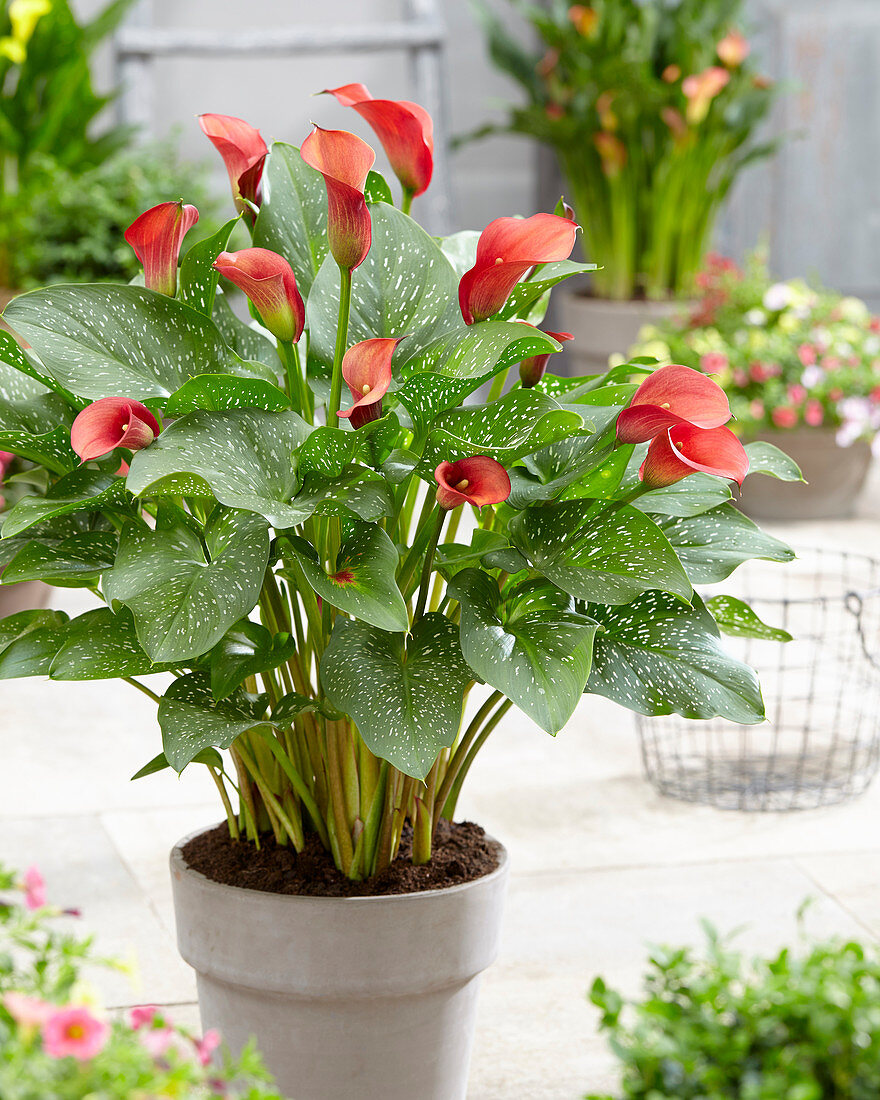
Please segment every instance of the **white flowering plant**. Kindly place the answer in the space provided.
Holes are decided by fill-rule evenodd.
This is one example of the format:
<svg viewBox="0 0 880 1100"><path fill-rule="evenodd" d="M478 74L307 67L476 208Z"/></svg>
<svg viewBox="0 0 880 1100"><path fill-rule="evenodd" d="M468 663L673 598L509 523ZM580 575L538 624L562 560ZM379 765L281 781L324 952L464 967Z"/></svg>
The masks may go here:
<svg viewBox="0 0 880 1100"><path fill-rule="evenodd" d="M763 255L759 252L749 258L743 270L727 258L711 253L697 279L702 294L694 311L658 325L645 327L630 354L655 356L660 362L684 364L711 374L727 393L735 420L731 428L743 437L756 438L766 430L790 430L802 427L833 430L841 447L865 438L876 446L880 424L880 318L873 316L863 301L811 286L804 280L773 281Z"/></svg>

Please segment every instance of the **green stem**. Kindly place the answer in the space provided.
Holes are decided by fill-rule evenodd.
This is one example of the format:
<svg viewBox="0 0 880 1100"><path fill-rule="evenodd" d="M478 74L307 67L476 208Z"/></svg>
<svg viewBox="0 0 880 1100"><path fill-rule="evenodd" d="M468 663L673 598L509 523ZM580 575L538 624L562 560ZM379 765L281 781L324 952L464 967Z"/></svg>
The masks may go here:
<svg viewBox="0 0 880 1100"><path fill-rule="evenodd" d="M341 397L342 381L342 360L347 349L347 341L351 301L352 273L350 269L340 268L340 296L337 331L332 373L330 401L327 408L326 425L336 426Z"/></svg>
<svg viewBox="0 0 880 1100"><path fill-rule="evenodd" d="M279 743L270 731L261 729L270 750L288 779L311 817L315 829L325 847L330 848L329 838L322 815L306 783L297 771Z"/></svg>
<svg viewBox="0 0 880 1100"><path fill-rule="evenodd" d="M130 684L157 704L161 702L161 697L152 691L150 688L131 677L121 677L124 681Z"/></svg>
<svg viewBox="0 0 880 1100"><path fill-rule="evenodd" d="M215 768L208 765L208 770L218 790L225 809L230 836L234 840L240 840L240 829L221 775Z"/></svg>
<svg viewBox="0 0 880 1100"><path fill-rule="evenodd" d="M452 789L458 772L464 760L472 742L477 735L482 725L492 710L504 697L500 691L495 691L490 695L477 712L461 739L449 763L435 800L435 809L442 810ZM439 813L434 816L439 817Z"/></svg>
<svg viewBox="0 0 880 1100"><path fill-rule="evenodd" d="M279 340L277 347L278 353L285 370L286 386L287 394L292 404L299 406L298 410L304 418L311 423L313 418L312 413L309 390L300 365L298 351L294 343Z"/></svg>
<svg viewBox="0 0 880 1100"><path fill-rule="evenodd" d="M403 213L409 215L414 197L414 193L412 189L404 187L401 202L401 209Z"/></svg>
<svg viewBox="0 0 880 1100"><path fill-rule="evenodd" d="M439 507L426 552L416 606L413 618L413 625L420 620L424 613L430 586L431 574L437 546L447 514L446 510Z"/></svg>
<svg viewBox="0 0 880 1100"><path fill-rule="evenodd" d="M505 699L486 724L472 745L460 767L448 796L439 815L450 821L454 815L457 802L462 786L477 755L488 737L513 704L511 700Z"/></svg>

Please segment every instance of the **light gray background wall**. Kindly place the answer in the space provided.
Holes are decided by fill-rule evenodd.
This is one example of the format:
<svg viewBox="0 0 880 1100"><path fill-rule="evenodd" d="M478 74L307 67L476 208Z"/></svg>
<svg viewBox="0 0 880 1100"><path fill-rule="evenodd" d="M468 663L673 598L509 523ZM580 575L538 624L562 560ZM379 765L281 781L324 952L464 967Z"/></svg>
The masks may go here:
<svg viewBox="0 0 880 1100"><path fill-rule="evenodd" d="M772 265L781 277L804 273L880 304L880 200L878 196L880 117L880 0L750 0L752 24L763 27L756 43L767 73L792 85L773 117L772 130L793 135L774 162L751 170L737 188L717 232L719 246L739 256L763 235L770 241ZM265 136L300 142L311 121L368 132L356 117L327 98L309 99L317 89L357 80L366 83L374 94L403 99L413 94L406 64L398 53L358 56L220 61L159 60L156 64L156 91L151 118L157 134L181 128L180 149L187 157L213 156L193 117L204 110L236 114L261 127ZM493 138L458 151L451 160L455 227L480 227L500 213L529 213L552 199L553 185L539 184L538 157L528 142L519 138ZM246 20L249 27L382 21L401 17L401 0L178 0L154 0L155 21L162 28L208 26L233 32ZM453 134L500 116L497 104L518 91L493 71L465 0L439 0L448 33L448 116ZM95 11L101 0L78 0L83 12ZM217 189L226 187L222 168L215 163ZM110 78L109 58L103 58L102 76ZM504 0L492 0L499 10L509 10Z"/></svg>

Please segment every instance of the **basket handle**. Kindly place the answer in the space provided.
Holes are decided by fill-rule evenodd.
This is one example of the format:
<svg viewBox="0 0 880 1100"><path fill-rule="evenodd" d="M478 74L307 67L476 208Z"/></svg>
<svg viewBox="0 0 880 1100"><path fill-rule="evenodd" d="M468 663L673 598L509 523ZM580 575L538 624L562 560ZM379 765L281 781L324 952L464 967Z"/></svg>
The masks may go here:
<svg viewBox="0 0 880 1100"><path fill-rule="evenodd" d="M851 590L844 598L844 602L847 609L856 618L856 628L863 653L866 659L873 668L880 671L880 662L869 649L863 626L864 599L862 594Z"/></svg>

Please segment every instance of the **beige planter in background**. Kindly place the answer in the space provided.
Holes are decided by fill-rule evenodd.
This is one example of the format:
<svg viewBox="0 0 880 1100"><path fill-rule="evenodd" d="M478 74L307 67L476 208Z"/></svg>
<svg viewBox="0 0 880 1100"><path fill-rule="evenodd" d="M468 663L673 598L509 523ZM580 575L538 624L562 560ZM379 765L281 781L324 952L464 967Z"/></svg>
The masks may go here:
<svg viewBox="0 0 880 1100"><path fill-rule="evenodd" d="M508 869L507 853L502 849L500 866L491 874L459 886L413 894L358 898L329 898L272 894L218 884L188 867L181 853L187 836L170 853L179 950L197 972L202 1027L217 1028L234 1051L254 1036L282 1094L298 1100L455 1100L465 1099L480 973L496 959Z"/></svg>
<svg viewBox="0 0 880 1100"><path fill-rule="evenodd" d="M812 520L848 518L854 513L871 465L872 453L869 444L859 440L847 448L836 444L835 430L819 428L800 428L788 431L762 431L760 438L790 455L801 469L806 483L781 481L767 476L750 477L745 481L741 498L736 505L751 518L764 521Z"/></svg>
<svg viewBox="0 0 880 1100"><path fill-rule="evenodd" d="M40 581L25 581L9 585L0 585L0 619L26 610L46 608L53 588Z"/></svg>
<svg viewBox="0 0 880 1100"><path fill-rule="evenodd" d="M561 330L572 333L574 340L565 347L565 356L576 374L601 372L607 369L609 357L615 354L627 355L644 325L655 324L680 313L687 313L694 304L680 300L656 301L643 300L618 301L569 292L561 294L560 319Z"/></svg>

